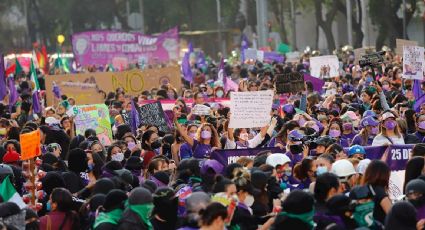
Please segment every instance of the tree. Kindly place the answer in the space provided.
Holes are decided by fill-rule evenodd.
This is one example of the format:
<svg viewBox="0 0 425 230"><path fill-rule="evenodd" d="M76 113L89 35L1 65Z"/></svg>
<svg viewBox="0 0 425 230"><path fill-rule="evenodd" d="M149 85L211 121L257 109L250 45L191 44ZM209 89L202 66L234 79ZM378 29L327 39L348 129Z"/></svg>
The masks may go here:
<svg viewBox="0 0 425 230"><path fill-rule="evenodd" d="M325 35L329 52L331 52L336 49L335 41L332 30L332 24L338 10L336 4L332 4L333 2L334 1L318 0L313 0L315 8L315 12L316 20L318 25L323 31ZM324 19L322 15L323 10L323 6L324 4L326 8L328 8Z"/></svg>
<svg viewBox="0 0 425 230"><path fill-rule="evenodd" d="M362 43L364 36L364 34L362 30L362 11L361 0L356 0L356 11L358 15L357 16L353 13L351 17L352 23L352 29L354 32L354 42L353 47L362 47ZM335 0L335 4L339 11L347 18L347 16L346 5L341 2L341 0ZM356 17L360 19L357 21Z"/></svg>
<svg viewBox="0 0 425 230"><path fill-rule="evenodd" d="M402 7L402 0L372 0L369 4L370 15L373 23L378 26L378 36L376 42L376 48L379 49L385 44L389 44L390 48L395 48L396 45L395 42L397 38L403 38L403 19L398 16L398 12ZM417 0L406 0L410 7L406 9L406 25L408 25L414 14L416 10L417 6Z"/></svg>

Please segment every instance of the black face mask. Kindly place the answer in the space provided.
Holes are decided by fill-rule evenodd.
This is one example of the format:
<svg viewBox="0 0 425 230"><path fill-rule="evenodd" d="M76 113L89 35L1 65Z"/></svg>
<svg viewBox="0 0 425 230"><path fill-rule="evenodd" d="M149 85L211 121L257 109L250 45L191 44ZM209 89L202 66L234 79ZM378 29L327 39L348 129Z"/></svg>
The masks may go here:
<svg viewBox="0 0 425 230"><path fill-rule="evenodd" d="M303 145L290 145L290 152L293 154L299 154L303 152Z"/></svg>
<svg viewBox="0 0 425 230"><path fill-rule="evenodd" d="M157 149L161 147L161 142L158 140L155 141L151 143L151 148L154 149L152 150Z"/></svg>
<svg viewBox="0 0 425 230"><path fill-rule="evenodd" d="M419 198L414 200L409 200L409 201L415 208L419 208L423 206L425 203L425 197L423 196Z"/></svg>

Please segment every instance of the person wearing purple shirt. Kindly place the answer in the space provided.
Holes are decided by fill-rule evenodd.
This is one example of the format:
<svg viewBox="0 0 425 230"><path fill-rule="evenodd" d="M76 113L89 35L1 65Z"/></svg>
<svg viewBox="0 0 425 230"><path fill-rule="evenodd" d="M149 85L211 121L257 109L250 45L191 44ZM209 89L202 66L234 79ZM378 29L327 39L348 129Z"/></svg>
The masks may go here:
<svg viewBox="0 0 425 230"><path fill-rule="evenodd" d="M185 143L180 146L180 150L179 153L180 159L184 159L191 158L193 155L192 146L187 143ZM192 138L192 139L195 138L198 129L197 125L193 124L192 125L188 125L187 130L188 136Z"/></svg>
<svg viewBox="0 0 425 230"><path fill-rule="evenodd" d="M200 159L204 158L208 158L214 150L219 148L220 144L218 134L215 128L211 124L207 123L202 124L198 129L195 139L189 136L186 130L177 122L174 123L185 141L191 146L193 153L193 157Z"/></svg>
<svg viewBox="0 0 425 230"><path fill-rule="evenodd" d="M307 146L303 145L301 141L304 136L305 136L303 131L298 129L294 129L288 133L287 148L290 150L284 154L292 161L288 164L292 167L303 159L307 156L308 156L309 150Z"/></svg>
<svg viewBox="0 0 425 230"><path fill-rule="evenodd" d="M420 142L425 143L425 115L420 115L417 120L417 131L415 133L416 137L418 138Z"/></svg>
<svg viewBox="0 0 425 230"><path fill-rule="evenodd" d="M374 117L370 116L363 118L360 123L360 124L362 128L360 132L353 139L351 143L351 145L371 146L373 141L373 138L377 135L379 131L378 127L379 123Z"/></svg>

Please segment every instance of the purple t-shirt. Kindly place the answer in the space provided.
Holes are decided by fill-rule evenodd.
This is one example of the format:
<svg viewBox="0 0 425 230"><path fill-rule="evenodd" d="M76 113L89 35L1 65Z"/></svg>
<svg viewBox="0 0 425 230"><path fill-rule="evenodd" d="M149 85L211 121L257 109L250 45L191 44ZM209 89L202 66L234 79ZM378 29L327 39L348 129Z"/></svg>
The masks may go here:
<svg viewBox="0 0 425 230"><path fill-rule="evenodd" d="M200 143L196 140L194 140L194 144L192 147L193 153L193 157L196 158L207 158L210 156L212 147L211 146L211 145L204 144Z"/></svg>
<svg viewBox="0 0 425 230"><path fill-rule="evenodd" d="M358 145L367 146L371 146L373 141L373 137L368 137L366 145L363 145L363 143L362 136L359 134L355 136L352 141L351 145Z"/></svg>
<svg viewBox="0 0 425 230"><path fill-rule="evenodd" d="M181 145L180 148L179 155L180 153L180 158L183 159L191 158L193 155L192 147L187 143L185 143Z"/></svg>

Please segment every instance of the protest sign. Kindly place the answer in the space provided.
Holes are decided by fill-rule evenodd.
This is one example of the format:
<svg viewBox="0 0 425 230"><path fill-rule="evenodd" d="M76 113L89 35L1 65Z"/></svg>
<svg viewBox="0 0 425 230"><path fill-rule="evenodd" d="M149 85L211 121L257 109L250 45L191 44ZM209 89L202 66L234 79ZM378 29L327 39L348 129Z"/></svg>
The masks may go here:
<svg viewBox="0 0 425 230"><path fill-rule="evenodd" d="M328 55L326 56L310 57L311 76L317 77L322 79L324 78L328 78L335 77L339 76L339 63L338 59L336 55Z"/></svg>
<svg viewBox="0 0 425 230"><path fill-rule="evenodd" d="M283 61L284 63L284 57L278 53L277 52L269 51L257 50L252 48L248 48L243 51L245 56L245 60L250 60L248 59L257 60L261 62L267 62L269 63L274 61L282 63Z"/></svg>
<svg viewBox="0 0 425 230"><path fill-rule="evenodd" d="M191 113L195 115L206 116L210 115L211 110L210 107L209 107L205 105L199 104L197 104L192 108Z"/></svg>
<svg viewBox="0 0 425 230"><path fill-rule="evenodd" d="M140 124L145 125L154 125L158 127L160 131L165 132L169 132L170 130L169 126L160 102L156 100L156 102L148 104L146 104L138 108L138 111L140 119Z"/></svg>
<svg viewBox="0 0 425 230"><path fill-rule="evenodd" d="M106 72L88 73L76 74L54 75L48 75L45 77L47 104L52 106L54 95L52 91L54 82L58 85L63 95L74 98L78 105L104 103L105 97L107 93L115 91L118 87L122 87L127 95L137 96L145 90L149 90L154 87L158 87L161 85L170 84L179 90L181 86L180 67L177 66L173 67L157 68L155 69L135 70L119 72Z"/></svg>
<svg viewBox="0 0 425 230"><path fill-rule="evenodd" d="M109 146L112 142L112 132L110 120L108 107L104 104L94 104L90 105L74 106L74 113L75 117L74 120L76 128L76 134L79 135L79 134L84 135L85 130L90 129L94 129L100 142L105 146Z"/></svg>
<svg viewBox="0 0 425 230"><path fill-rule="evenodd" d="M179 44L177 27L156 36L151 36L133 32L105 31L93 31L78 33L72 35L72 44L74 56L77 62L78 63L83 66L94 65L106 65L114 63L114 59L117 59L119 63L137 63L140 56L144 57L150 63L154 63L155 61L164 62L178 59L179 51Z"/></svg>
<svg viewBox="0 0 425 230"><path fill-rule="evenodd" d="M403 39L396 39L396 47L395 51L397 55L402 56L403 54L403 47L406 46L418 46L418 42L416 41L407 40Z"/></svg>
<svg viewBox="0 0 425 230"><path fill-rule="evenodd" d="M40 141L40 130L36 130L31 132L23 134L20 134L20 138L21 156L21 160L28 160L35 157L40 155L41 154Z"/></svg>
<svg viewBox="0 0 425 230"><path fill-rule="evenodd" d="M266 125L270 122L270 114L274 92L270 90L266 91L240 92L232 92L230 96L230 108L231 116L229 124L229 128L245 128L262 127Z"/></svg>
<svg viewBox="0 0 425 230"><path fill-rule="evenodd" d="M215 151L211 153L211 159L214 159L218 161L225 166L232 163L236 163L237 160L241 157L246 156L244 157L254 158L257 154L261 152L268 151L274 153L280 153L283 151L279 148L270 147L268 148L264 148L242 149L235 149L215 150Z"/></svg>
<svg viewBox="0 0 425 230"><path fill-rule="evenodd" d="M292 63L299 62L300 60L301 55L300 52L296 51L294 52L289 52L285 54L286 56L286 62L288 63Z"/></svg>
<svg viewBox="0 0 425 230"><path fill-rule="evenodd" d="M275 86L277 93L281 94L284 93L297 93L303 91L305 82L304 81L304 75L298 72L291 72L293 73L284 74L280 74L276 75L276 81Z"/></svg>
<svg viewBox="0 0 425 230"><path fill-rule="evenodd" d="M425 63L424 56L424 47L412 46L404 46L403 49L403 77L409 79L414 79L421 80L423 79Z"/></svg>

